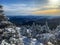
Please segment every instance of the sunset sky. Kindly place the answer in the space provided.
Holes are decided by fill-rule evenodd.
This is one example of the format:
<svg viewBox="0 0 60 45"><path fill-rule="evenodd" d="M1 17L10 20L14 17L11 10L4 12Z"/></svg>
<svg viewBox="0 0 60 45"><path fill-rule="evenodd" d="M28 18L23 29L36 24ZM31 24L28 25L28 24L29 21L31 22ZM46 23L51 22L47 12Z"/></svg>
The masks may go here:
<svg viewBox="0 0 60 45"><path fill-rule="evenodd" d="M0 0L0 4L4 6L5 14L8 15L16 15L14 16L19 15L39 15L42 16L40 15L47 16L45 15L52 16L60 15L60 0Z"/></svg>

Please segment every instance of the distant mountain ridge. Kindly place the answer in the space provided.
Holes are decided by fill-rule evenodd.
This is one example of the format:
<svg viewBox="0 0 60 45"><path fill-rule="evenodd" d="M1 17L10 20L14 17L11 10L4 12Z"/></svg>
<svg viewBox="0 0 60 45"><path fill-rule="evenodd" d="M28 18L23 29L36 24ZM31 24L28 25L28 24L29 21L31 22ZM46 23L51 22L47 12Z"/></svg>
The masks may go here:
<svg viewBox="0 0 60 45"><path fill-rule="evenodd" d="M22 25L32 25L33 23L33 22L37 24L44 25L45 25L46 20L47 21L50 28L54 28L52 27L56 28L56 26L60 24L60 16L7 16L11 19L8 20L16 24L17 26Z"/></svg>

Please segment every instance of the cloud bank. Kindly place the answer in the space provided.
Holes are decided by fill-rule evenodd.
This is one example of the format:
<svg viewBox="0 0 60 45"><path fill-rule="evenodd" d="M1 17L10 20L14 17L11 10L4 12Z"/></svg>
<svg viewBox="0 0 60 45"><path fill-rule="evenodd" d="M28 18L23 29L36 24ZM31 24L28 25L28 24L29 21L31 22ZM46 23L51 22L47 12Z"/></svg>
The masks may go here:
<svg viewBox="0 0 60 45"><path fill-rule="evenodd" d="M16 1L12 0L8 1L9 0L3 0L3 3L2 0L1 1L1 3L4 7L4 8L6 15L45 15L43 16L48 15L60 15L60 2L59 4L60 0L14 0ZM5 2L4 3L4 1L5 1Z"/></svg>

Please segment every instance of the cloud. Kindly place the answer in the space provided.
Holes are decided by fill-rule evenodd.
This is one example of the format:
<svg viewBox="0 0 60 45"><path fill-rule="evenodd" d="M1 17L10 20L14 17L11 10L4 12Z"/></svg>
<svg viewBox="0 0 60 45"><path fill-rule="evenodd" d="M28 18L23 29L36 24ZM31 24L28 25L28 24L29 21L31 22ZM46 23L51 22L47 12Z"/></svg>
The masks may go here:
<svg viewBox="0 0 60 45"><path fill-rule="evenodd" d="M53 1L52 0L26 0L26 1L25 0L22 0L20 1L21 0L17 1L17 0L15 0L15 2L14 2L14 0L13 1L11 0L10 2L12 2L12 3L9 3L7 0L8 4L5 4L5 3L3 4L5 12L6 15L35 15L35 14L38 15L38 14L41 15L42 14L46 15L46 14L59 14L60 12L59 10L60 10L60 6L59 5L60 5L60 3L59 2L60 0L57 1L57 0L55 0L55 3L54 0ZM15 2L17 2L16 4ZM51 2L52 2L52 5ZM20 2L22 2L20 3ZM19 3L18 2L19 2ZM56 4L55 4L56 3Z"/></svg>
<svg viewBox="0 0 60 45"><path fill-rule="evenodd" d="M34 14L60 14L60 9L50 9L46 10L43 10L32 12Z"/></svg>
<svg viewBox="0 0 60 45"><path fill-rule="evenodd" d="M6 15L28 15L32 14L32 12L37 10L39 9L33 6L29 6L26 4L13 4L11 5L4 5L3 4Z"/></svg>
<svg viewBox="0 0 60 45"><path fill-rule="evenodd" d="M37 14L35 15L41 14L39 15L44 14L44 15L49 14L59 14L60 13L60 9L59 8L58 10L59 6L50 6L46 5L42 6L44 5L38 7L37 5L37 7L32 5L28 6L30 5L24 4L13 4L11 5L4 5L4 8L6 15L33 15Z"/></svg>
<svg viewBox="0 0 60 45"><path fill-rule="evenodd" d="M60 0L46 0L47 2L47 3L43 5L38 7L39 8L41 8L39 10L32 12L32 14L39 15L60 15L60 2L59 4Z"/></svg>
<svg viewBox="0 0 60 45"><path fill-rule="evenodd" d="M51 5L56 5L54 6L59 5L60 5L60 0L48 0L48 4Z"/></svg>

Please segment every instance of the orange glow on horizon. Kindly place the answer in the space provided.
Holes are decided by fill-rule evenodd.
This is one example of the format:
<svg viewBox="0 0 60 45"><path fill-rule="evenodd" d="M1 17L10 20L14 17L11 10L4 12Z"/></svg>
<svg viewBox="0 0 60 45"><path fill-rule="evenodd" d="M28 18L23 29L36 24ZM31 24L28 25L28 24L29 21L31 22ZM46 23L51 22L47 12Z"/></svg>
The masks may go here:
<svg viewBox="0 0 60 45"><path fill-rule="evenodd" d="M60 9L51 9L47 10L43 10L32 12L34 14L60 14Z"/></svg>

